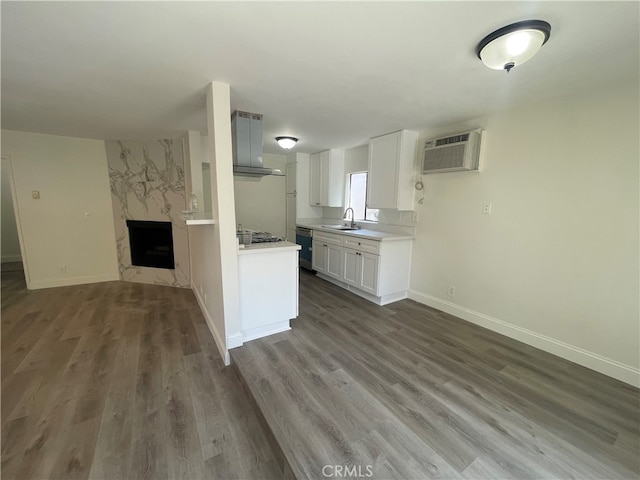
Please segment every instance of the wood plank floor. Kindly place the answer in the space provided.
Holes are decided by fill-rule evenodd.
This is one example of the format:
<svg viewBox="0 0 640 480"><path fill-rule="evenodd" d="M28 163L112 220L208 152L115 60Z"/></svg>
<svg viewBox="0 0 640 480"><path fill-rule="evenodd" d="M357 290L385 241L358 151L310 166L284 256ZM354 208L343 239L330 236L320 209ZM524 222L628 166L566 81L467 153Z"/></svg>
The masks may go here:
<svg viewBox="0 0 640 480"><path fill-rule="evenodd" d="M301 271L299 318L292 322L293 330L257 340L231 351L234 362L297 478L322 478L328 474L380 478L464 478L472 479L521 478L638 478L640 474L640 391L633 387L407 299L381 308Z"/></svg>
<svg viewBox="0 0 640 480"><path fill-rule="evenodd" d="M282 478L282 472L234 369L224 367L192 292L184 289L119 282L26 291L22 273L2 272L2 375L1 442L3 479L60 479L64 478L129 479Z"/></svg>

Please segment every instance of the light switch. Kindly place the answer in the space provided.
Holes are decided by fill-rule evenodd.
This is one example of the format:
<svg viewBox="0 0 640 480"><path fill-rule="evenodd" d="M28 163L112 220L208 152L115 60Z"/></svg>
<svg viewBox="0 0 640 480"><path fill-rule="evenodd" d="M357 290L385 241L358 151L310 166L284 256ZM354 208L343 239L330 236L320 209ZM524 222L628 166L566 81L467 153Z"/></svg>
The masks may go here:
<svg viewBox="0 0 640 480"><path fill-rule="evenodd" d="M40 192L36 190L33 190L32 193L32 198L35 199L40 199Z"/></svg>

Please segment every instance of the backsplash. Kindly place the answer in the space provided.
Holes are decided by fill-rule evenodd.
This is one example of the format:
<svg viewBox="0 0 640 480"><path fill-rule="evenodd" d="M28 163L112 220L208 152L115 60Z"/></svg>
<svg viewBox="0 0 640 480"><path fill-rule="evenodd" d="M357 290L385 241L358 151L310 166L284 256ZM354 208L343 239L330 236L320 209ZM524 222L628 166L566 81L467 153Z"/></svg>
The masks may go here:
<svg viewBox="0 0 640 480"><path fill-rule="evenodd" d="M378 222L369 222L365 223L359 222L363 227L371 230L382 231L387 231L397 233L415 233L416 222L413 221L413 212L409 211L399 211L392 209L379 209ZM344 213L344 208L323 207L323 217L327 219L338 219L342 220Z"/></svg>
<svg viewBox="0 0 640 480"><path fill-rule="evenodd" d="M121 280L144 283L190 288L189 256L187 227L181 213L186 207L182 140L158 140L147 142L125 141L105 141L109 168L116 238L119 271ZM171 221L172 228L175 269L167 269L136 266L132 265L128 230L125 220Z"/></svg>

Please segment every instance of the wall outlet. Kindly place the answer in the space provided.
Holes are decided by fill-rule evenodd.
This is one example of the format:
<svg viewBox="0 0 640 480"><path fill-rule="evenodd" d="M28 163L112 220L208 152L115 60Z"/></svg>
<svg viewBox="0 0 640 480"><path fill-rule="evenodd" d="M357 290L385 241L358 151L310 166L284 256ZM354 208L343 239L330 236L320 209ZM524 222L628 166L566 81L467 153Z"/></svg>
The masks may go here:
<svg viewBox="0 0 640 480"><path fill-rule="evenodd" d="M59 267L60 272L62 273L66 273L66 265L63 265Z"/></svg>
<svg viewBox="0 0 640 480"><path fill-rule="evenodd" d="M492 205L490 202L484 202L482 206L482 214L489 214L491 213Z"/></svg>
<svg viewBox="0 0 640 480"><path fill-rule="evenodd" d="M413 222L417 223L419 218L418 212L416 211L415 210L412 214L412 218Z"/></svg>
<svg viewBox="0 0 640 480"><path fill-rule="evenodd" d="M454 297L455 295L456 286L450 285L448 287L447 295L451 297Z"/></svg>
<svg viewBox="0 0 640 480"><path fill-rule="evenodd" d="M91 222L92 220L92 216L91 212L85 212L84 217L85 215L85 219L87 222Z"/></svg>
<svg viewBox="0 0 640 480"><path fill-rule="evenodd" d="M40 192L36 190L35 190L33 191L32 192L32 198L35 199L40 199Z"/></svg>

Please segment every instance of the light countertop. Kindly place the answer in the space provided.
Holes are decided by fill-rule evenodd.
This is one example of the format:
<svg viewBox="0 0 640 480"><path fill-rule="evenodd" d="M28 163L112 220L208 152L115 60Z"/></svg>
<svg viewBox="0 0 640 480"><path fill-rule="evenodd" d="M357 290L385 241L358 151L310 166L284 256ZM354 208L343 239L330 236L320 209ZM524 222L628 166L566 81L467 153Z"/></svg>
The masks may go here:
<svg viewBox="0 0 640 480"><path fill-rule="evenodd" d="M322 225L314 224L297 223L297 225L321 232L334 234L351 236L356 237L380 241L392 241L413 239L414 235L403 233L395 233L372 230L363 228L358 230L339 230L323 227ZM335 224L339 224L339 221L335 221Z"/></svg>
<svg viewBox="0 0 640 480"><path fill-rule="evenodd" d="M238 248L238 255L259 254L266 254L278 251L285 251L289 250L293 251L301 249L301 246L297 244L285 241L279 242L271 242L259 243L250 245L243 248Z"/></svg>

